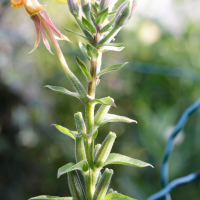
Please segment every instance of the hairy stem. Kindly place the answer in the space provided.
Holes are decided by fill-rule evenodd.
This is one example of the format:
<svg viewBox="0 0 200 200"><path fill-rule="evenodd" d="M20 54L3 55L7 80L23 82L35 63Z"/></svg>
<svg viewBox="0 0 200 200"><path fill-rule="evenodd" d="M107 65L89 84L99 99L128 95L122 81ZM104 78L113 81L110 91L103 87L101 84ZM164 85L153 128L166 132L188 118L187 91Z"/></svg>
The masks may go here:
<svg viewBox="0 0 200 200"><path fill-rule="evenodd" d="M94 140L92 137L92 135L94 131L94 104L90 104L90 100L95 98L96 87L97 81L97 68L100 68L101 62L101 55L100 53L99 58L95 59L91 58L91 68L90 72L92 79L92 81L88 83L88 96L89 100L87 101L85 105L86 111L86 122L88 139L87 139L85 144L87 160L90 167L88 174L85 176L86 186L87 199L90 200L92 200L95 190L95 181L94 162ZM99 38L98 35L99 34L98 32L94 39L94 43L93 46L97 46L96 45L98 41L95 39Z"/></svg>

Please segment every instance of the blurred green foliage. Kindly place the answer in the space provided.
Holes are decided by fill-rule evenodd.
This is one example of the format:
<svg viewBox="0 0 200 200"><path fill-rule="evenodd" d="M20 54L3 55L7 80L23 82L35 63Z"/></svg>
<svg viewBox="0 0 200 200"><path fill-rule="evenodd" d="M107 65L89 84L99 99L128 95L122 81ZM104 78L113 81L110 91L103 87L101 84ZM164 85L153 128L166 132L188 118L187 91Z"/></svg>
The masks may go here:
<svg viewBox="0 0 200 200"><path fill-rule="evenodd" d="M200 64L200 38L200 18L192 8L197 4L192 0L189 9L184 1L173 1L170 13L163 13L163 18L155 14L162 11L159 6L150 2L138 9L131 21L120 33L116 38L116 41L126 43L126 48L120 53L112 52L104 53L103 68L128 61L128 66L119 71L103 75L97 90L97 97L112 96L115 100L117 108L112 108L110 112L116 114L123 115L137 120L139 124L110 123L100 128L99 135L96 142L101 143L108 132L113 131L118 135L112 152L124 154L148 162L155 166L154 170L150 168L140 169L116 165L112 167L115 173L110 186L119 192L141 200L145 199L153 193L160 190L160 164L167 138L184 110L199 98L200 78L199 68ZM32 21L21 11L11 9L8 1L4 0L0 5L0 126L0 188L1 200L18 200L25 199L42 194L68 196L67 178L64 176L57 180L56 176L58 168L67 163L74 161L74 141L56 130L51 124L56 123L73 130L75 126L73 115L77 111L84 112L84 106L75 98L54 93L43 86L48 84L73 89L62 70L56 55L51 55L41 43L36 51L32 54L28 54L32 47L36 36ZM200 168L200 162L199 158L200 152L200 110L193 114L177 140L170 162L170 180L192 173ZM66 6L56 5L43 0L43 4L49 3L47 9L54 23L72 40L73 44L62 42L60 44L70 68L86 86L85 79L75 61L75 54L84 59L78 47L78 37L65 32L60 25L75 31L80 32L69 13ZM177 200L200 199L199 182L195 182L179 187L172 192L172 199ZM165 20L169 15L168 24ZM185 11L180 15L181 10Z"/></svg>

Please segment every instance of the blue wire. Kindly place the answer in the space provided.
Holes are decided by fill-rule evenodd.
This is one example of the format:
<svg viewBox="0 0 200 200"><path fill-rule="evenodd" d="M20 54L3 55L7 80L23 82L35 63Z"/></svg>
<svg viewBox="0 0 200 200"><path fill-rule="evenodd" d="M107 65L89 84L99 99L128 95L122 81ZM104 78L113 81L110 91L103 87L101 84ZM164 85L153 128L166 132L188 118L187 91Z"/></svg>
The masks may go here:
<svg viewBox="0 0 200 200"><path fill-rule="evenodd" d="M198 177L200 176L200 171L197 172L193 173L192 173L186 176L179 178L176 179L169 183L165 188L154 194L150 196L147 200L154 200L162 198L164 196L170 192L176 187L183 184L188 183L194 180Z"/></svg>
<svg viewBox="0 0 200 200"><path fill-rule="evenodd" d="M187 120L192 113L197 110L200 105L200 99L198 99L195 103L185 110L184 112L180 118L174 130L170 136L166 145L165 151L164 154L161 165L161 180L162 188L164 188L167 186L168 182L168 170L169 158L172 152L173 147L173 143L174 139L176 136L178 134L185 124ZM164 195L166 196L165 198L166 200L170 200L171 199L170 195Z"/></svg>

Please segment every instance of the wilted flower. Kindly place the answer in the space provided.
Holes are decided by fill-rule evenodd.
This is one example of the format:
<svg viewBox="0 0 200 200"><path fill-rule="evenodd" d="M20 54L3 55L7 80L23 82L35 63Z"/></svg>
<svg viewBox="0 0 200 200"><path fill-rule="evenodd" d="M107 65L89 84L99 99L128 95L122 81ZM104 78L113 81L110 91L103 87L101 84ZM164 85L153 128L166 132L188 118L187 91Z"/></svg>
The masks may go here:
<svg viewBox="0 0 200 200"><path fill-rule="evenodd" d="M51 20L48 14L44 8L43 9L44 6L40 4L37 0L11 0L12 7L15 9L19 9L21 6L24 7L27 12L30 16L30 17L33 21L36 28L37 37L36 40L35 45L33 49L30 53L34 51L37 47L39 43L40 38L40 34L41 34L43 42L47 49L51 52L49 43L45 35L44 30L45 30L47 34L48 34L51 41L52 41L53 38L56 38L52 32L51 29L60 37L60 39L69 41L69 39L60 32L55 26Z"/></svg>

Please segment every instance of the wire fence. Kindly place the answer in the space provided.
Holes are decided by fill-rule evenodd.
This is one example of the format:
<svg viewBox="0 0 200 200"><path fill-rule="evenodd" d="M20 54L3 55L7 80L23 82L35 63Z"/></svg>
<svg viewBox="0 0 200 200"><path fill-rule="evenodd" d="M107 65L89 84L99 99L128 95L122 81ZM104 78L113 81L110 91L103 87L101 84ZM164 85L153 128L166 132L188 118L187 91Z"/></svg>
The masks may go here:
<svg viewBox="0 0 200 200"><path fill-rule="evenodd" d="M169 138L166 145L163 157L161 164L161 181L162 189L158 192L154 194L147 198L147 200L154 200L159 199L163 197L165 197L165 200L171 200L170 192L179 185L180 185L191 182L199 177L200 177L200 170L196 172L192 173L188 175L174 180L169 183L168 181L169 173L168 171L169 167L169 159L172 153L173 149L174 139L183 128L192 113L194 113L200 106L200 99L198 99L195 103L185 110L179 120Z"/></svg>

